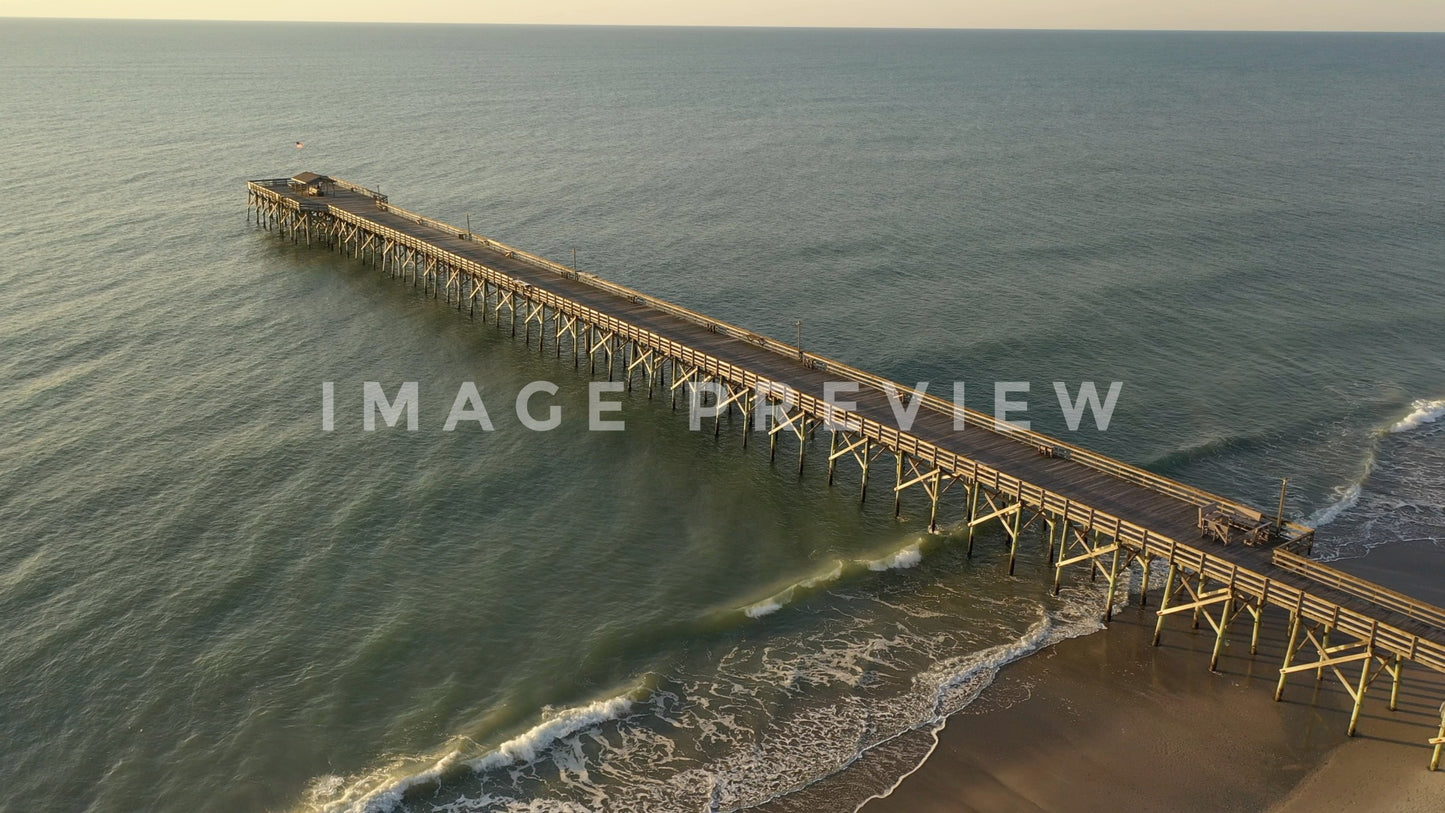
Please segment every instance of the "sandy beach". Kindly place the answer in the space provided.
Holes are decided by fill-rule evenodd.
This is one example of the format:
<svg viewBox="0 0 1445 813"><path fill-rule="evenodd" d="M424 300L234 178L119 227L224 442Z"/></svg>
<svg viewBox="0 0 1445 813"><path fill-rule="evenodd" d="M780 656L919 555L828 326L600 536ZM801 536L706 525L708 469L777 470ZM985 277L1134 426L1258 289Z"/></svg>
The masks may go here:
<svg viewBox="0 0 1445 813"><path fill-rule="evenodd" d="M1445 692L1445 676L1406 666L1397 712L1388 711L1389 678L1378 680L1367 696L1356 736L1348 739L1349 695L1331 674L1317 684L1310 673L1292 676L1281 703L1272 701L1287 630L1283 611L1267 614L1258 655L1250 657L1247 624L1236 626L1216 673L1207 669L1213 634L1206 624L1195 632L1186 617L1169 618L1160 648L1150 646L1155 615L1135 605L1121 612L1105 632L1063 642L1005 668L985 696L949 720L932 755L889 796L867 803L865 813L912 813L918 811L1068 811L1128 808L1151 810L1270 810L1285 813L1338 809L1358 811L1425 811L1445 809L1445 773L1426 770ZM1439 604L1444 598L1445 550L1425 544L1392 546L1335 566Z"/></svg>

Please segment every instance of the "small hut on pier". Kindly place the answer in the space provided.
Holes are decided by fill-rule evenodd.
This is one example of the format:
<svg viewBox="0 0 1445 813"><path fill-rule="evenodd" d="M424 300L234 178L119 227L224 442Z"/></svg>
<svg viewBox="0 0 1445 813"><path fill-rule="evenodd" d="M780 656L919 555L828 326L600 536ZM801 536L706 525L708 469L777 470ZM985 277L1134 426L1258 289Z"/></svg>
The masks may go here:
<svg viewBox="0 0 1445 813"><path fill-rule="evenodd" d="M334 193L336 185L335 180L327 176L312 172L304 172L293 176L290 180L290 186L301 193L312 196L324 196Z"/></svg>

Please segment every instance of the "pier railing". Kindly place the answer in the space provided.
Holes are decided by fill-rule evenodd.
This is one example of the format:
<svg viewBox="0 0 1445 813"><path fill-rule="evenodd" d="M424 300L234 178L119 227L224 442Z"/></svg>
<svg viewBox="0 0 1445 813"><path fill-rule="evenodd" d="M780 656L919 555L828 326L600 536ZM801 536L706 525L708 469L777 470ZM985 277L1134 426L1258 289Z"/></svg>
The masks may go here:
<svg viewBox="0 0 1445 813"><path fill-rule="evenodd" d="M380 204L387 204L388 197L376 191L347 181L332 178L332 181L339 187L375 200ZM248 187L259 190L271 191L277 189L289 188L293 180L292 178L275 178L271 179L257 179L248 181ZM282 201L290 200L283 196Z"/></svg>
<svg viewBox="0 0 1445 813"><path fill-rule="evenodd" d="M333 178L331 179L337 186L370 198L378 202L378 204L387 204L388 200L386 196L375 190L340 179Z"/></svg>
<svg viewBox="0 0 1445 813"><path fill-rule="evenodd" d="M1239 592L1259 598L1262 604L1271 604L1298 613L1308 620L1327 624L1371 645L1400 655L1439 672L1445 672L1445 646L1326 599L1320 598L1297 586L1268 577L1233 562L1192 547L1173 543L1167 548L1150 543L1143 549L1155 555L1166 556L1179 565L1230 585Z"/></svg>
<svg viewBox="0 0 1445 813"><path fill-rule="evenodd" d="M966 423L1035 447L1043 453L1066 458L1099 471L1196 506L1224 503L1236 508L1254 510L1242 503L1223 499L1219 496L1041 433L998 422L994 416L906 386L831 358L804 351L797 347L716 319L676 304L555 262L535 254L382 201L379 208L450 235L475 241L527 263L570 279L578 280L633 302L639 303L786 357L799 360L807 367L840 374L882 393L890 392L897 398L921 399L922 405L935 413L962 418ZM1291 521L1280 523L1277 534L1282 541L1307 546L1312 539L1313 528ZM346 188L355 188L372 195L371 191L348 184Z"/></svg>
<svg viewBox="0 0 1445 813"><path fill-rule="evenodd" d="M1445 610L1398 592L1383 587L1282 548L1273 550L1272 561L1274 565L1308 577L1313 580L1395 611L1414 619L1445 630Z"/></svg>

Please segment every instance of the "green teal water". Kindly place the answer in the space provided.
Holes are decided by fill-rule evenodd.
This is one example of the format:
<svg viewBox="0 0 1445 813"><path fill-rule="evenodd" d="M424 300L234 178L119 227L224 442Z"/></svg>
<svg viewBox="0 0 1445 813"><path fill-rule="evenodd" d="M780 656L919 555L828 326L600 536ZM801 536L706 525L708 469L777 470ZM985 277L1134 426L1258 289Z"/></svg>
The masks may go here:
<svg viewBox="0 0 1445 813"><path fill-rule="evenodd" d="M623 397L624 433L587 432L586 375L340 255L280 241L246 223L244 179L315 170L376 187L407 207L567 262L753 329L815 350L907 383L967 381L971 406L989 410L993 381L1029 381L1033 427L1265 508L1290 476L1289 515L1322 524L1320 551L1339 557L1408 538L1440 541L1445 520L1445 281L1445 36L590 29L0 21L0 250L0 810L732 810L802 798L794 792L832 775L830 808L851 809L923 758L938 719L980 696L999 664L1097 626L1098 594L1085 583L1050 597L1040 541L1008 579L996 535L966 559L953 532L929 537L918 500L895 522L884 484L859 508L853 468L828 489L818 445L802 478L724 421L722 438L695 431L660 398ZM1067 431L1051 382L1125 382L1109 431ZM420 429L361 430L362 382L419 382ZM548 434L523 430L510 402L532 380L555 380L564 422ZM476 381L496 429L441 430L459 385ZM321 382L336 383L336 431L321 431Z"/></svg>

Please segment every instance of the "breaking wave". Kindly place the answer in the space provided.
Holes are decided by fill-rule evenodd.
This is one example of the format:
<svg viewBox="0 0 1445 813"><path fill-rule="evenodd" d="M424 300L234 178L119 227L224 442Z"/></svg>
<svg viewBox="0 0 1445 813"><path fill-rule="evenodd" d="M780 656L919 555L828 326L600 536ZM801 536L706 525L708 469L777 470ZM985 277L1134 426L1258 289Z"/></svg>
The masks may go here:
<svg viewBox="0 0 1445 813"><path fill-rule="evenodd" d="M1445 415L1445 398L1432 400L1417 400L1412 403L1412 412L1397 422L1387 430L1391 433L1399 433L1408 431L1427 424L1432 424Z"/></svg>
<svg viewBox="0 0 1445 813"><path fill-rule="evenodd" d="M899 549L891 554L881 558L869 561L865 564L870 571L881 571L911 568L922 562L922 540Z"/></svg>
<svg viewBox="0 0 1445 813"><path fill-rule="evenodd" d="M502 743L494 749L468 760L461 749L452 749L423 770L395 778L395 766L349 782L332 774L312 782L310 796L328 799L316 808L324 813L386 813L397 809L415 789L434 785L465 772L482 772L531 763L543 758L555 743L584 729L606 721L619 719L629 713L642 689L633 689L626 693L574 707L568 707L544 715L544 719L525 732Z"/></svg>
<svg viewBox="0 0 1445 813"><path fill-rule="evenodd" d="M846 562L836 561L827 571L798 581L767 597L742 608L743 615L754 619L766 616L807 596L815 594L842 579L846 571Z"/></svg>
<svg viewBox="0 0 1445 813"><path fill-rule="evenodd" d="M1360 499L1364 483L1373 469L1373 457L1366 470L1359 480L1346 486L1336 488L1333 501L1329 504L1313 513L1306 519L1305 524L1316 529L1323 527L1332 523L1343 514L1356 506Z"/></svg>
<svg viewBox="0 0 1445 813"><path fill-rule="evenodd" d="M1308 517L1306 523L1317 528L1332 526L1331 532L1316 541L1315 556L1326 561L1360 556L1377 546L1399 541L1437 541L1440 536L1439 529L1445 520L1445 507L1438 496L1445 488L1445 454L1438 443L1439 431L1423 431L1445 416L1445 399L1412 401L1410 413L1371 434L1361 472L1354 480L1336 488L1331 502Z"/></svg>
<svg viewBox="0 0 1445 813"><path fill-rule="evenodd" d="M925 535L920 535L912 541L875 558L835 559L823 571L789 584L765 597L742 606L739 611L748 618L755 619L767 616L840 583L863 574L913 568L923 561L925 547L931 539Z"/></svg>
<svg viewBox="0 0 1445 813"><path fill-rule="evenodd" d="M492 770L516 763L527 763L535 760L553 743L571 735L582 729L605 721L619 719L630 711L634 702L630 696L623 695L602 700L580 707L564 709L525 733L504 743L491 753L467 763L468 767L476 771Z"/></svg>
<svg viewBox="0 0 1445 813"><path fill-rule="evenodd" d="M923 558L928 539L922 536L881 555L845 560L733 613L754 619L770 615L808 591L828 588L828 596L785 624L734 626L696 658L682 661L666 676L652 676L645 688L550 713L522 734L484 750L465 738L436 760L410 762L419 769L400 771L396 766L348 783L324 776L312 784L327 801L308 808L329 813L524 811L668 810L737 811L795 797L806 800L809 789L866 757L884 760L886 780L839 803L845 809L891 791L889 785L928 755L915 748L892 757L891 744L935 735L945 718L974 701L994 680L1000 667L1060 640L1101 629L1102 592L1087 584L1067 588L1059 598L984 597L966 582L912 570ZM900 576L840 585L848 574L896 571Z"/></svg>

